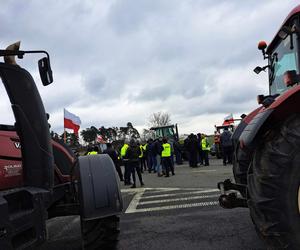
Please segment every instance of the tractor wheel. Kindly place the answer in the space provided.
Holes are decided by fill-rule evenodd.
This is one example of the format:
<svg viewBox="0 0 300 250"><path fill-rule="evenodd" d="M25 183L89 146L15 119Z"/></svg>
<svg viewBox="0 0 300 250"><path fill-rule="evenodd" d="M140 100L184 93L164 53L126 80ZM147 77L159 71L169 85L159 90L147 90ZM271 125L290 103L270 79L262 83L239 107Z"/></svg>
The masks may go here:
<svg viewBox="0 0 300 250"><path fill-rule="evenodd" d="M251 160L252 153L248 152L241 148L239 147L241 146L237 145L236 146L235 154L233 156L233 173L235 180L237 184L242 184L246 185L247 183L247 174Z"/></svg>
<svg viewBox="0 0 300 250"><path fill-rule="evenodd" d="M277 127L270 130L260 139L261 143L254 152L253 163L249 171L248 178L248 182L249 198L248 203L252 219L260 236L266 240L271 249L300 249L300 114L291 116Z"/></svg>
<svg viewBox="0 0 300 250"><path fill-rule="evenodd" d="M91 220L81 220L82 243L82 247L84 250L109 249L114 249L116 246L119 233L120 232L119 227L119 216L111 216L109 217Z"/></svg>

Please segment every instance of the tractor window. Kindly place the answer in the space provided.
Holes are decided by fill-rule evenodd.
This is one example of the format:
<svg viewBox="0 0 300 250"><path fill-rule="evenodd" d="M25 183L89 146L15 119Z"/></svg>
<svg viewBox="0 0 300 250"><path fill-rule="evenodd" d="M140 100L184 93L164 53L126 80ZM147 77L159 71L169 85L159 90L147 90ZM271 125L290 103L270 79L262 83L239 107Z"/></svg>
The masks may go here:
<svg viewBox="0 0 300 250"><path fill-rule="evenodd" d="M155 138L163 137L167 137L170 138L174 136L174 131L172 127L168 127L170 128L160 128L155 130Z"/></svg>
<svg viewBox="0 0 300 250"><path fill-rule="evenodd" d="M283 77L284 73L289 70L295 70L299 75L298 58L297 45L297 41L296 35L293 35L293 44L294 48L291 49L290 37L288 37L280 43L272 54L270 61L271 68L270 73L270 94L280 94L284 92L288 87L284 84Z"/></svg>
<svg viewBox="0 0 300 250"><path fill-rule="evenodd" d="M173 137L174 136L174 132L172 128L165 128L164 135L164 136L169 137Z"/></svg>
<svg viewBox="0 0 300 250"><path fill-rule="evenodd" d="M159 129L155 130L155 138L163 137L163 133L162 129Z"/></svg>

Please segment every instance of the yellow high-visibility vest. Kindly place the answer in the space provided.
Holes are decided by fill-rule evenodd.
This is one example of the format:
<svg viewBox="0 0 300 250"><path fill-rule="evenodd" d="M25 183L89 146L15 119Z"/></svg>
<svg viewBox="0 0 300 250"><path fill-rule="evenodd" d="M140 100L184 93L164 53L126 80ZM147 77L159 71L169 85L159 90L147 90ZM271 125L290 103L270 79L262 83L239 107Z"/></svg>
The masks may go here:
<svg viewBox="0 0 300 250"><path fill-rule="evenodd" d="M97 155L99 153L96 151L92 151L87 153L89 154L87 155Z"/></svg>
<svg viewBox="0 0 300 250"><path fill-rule="evenodd" d="M201 144L202 150L210 150L209 144L208 143L206 137L205 137L201 140Z"/></svg>
<svg viewBox="0 0 300 250"><path fill-rule="evenodd" d="M121 157L123 158L126 154L127 148L128 150L129 145L125 143L121 149Z"/></svg>
<svg viewBox="0 0 300 250"><path fill-rule="evenodd" d="M142 158L143 156L143 145L140 145L140 153L139 158Z"/></svg>
<svg viewBox="0 0 300 250"><path fill-rule="evenodd" d="M163 149L163 150L161 154L162 157L170 157L171 155L171 145L169 143L165 143L162 145Z"/></svg>

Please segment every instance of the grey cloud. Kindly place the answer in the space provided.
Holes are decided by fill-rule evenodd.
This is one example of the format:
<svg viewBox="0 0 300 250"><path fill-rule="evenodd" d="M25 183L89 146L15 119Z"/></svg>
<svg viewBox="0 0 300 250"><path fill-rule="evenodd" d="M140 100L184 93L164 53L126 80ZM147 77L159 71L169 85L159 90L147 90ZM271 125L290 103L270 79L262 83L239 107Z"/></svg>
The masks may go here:
<svg viewBox="0 0 300 250"><path fill-rule="evenodd" d="M85 88L90 95L101 95L105 94L105 89L107 84L107 80L106 79L103 75L95 73L92 73L88 75L86 79L84 79L84 84Z"/></svg>
<svg viewBox="0 0 300 250"><path fill-rule="evenodd" d="M0 11L1 48L20 38L23 42L22 49L47 49L50 53L54 76L56 85L62 84L60 75L66 75L63 83L67 88L48 89L51 91L57 91L56 95L47 95L46 106L51 112L66 106L86 107L88 113L94 107L126 105L137 104L146 110L170 104L172 113L189 117L205 113L236 112L252 107L252 100L259 90L252 83L252 75L248 74L240 85L226 90L226 83L217 82L228 70L234 71L239 67L249 71L249 65L261 61L263 65L262 58L256 48L258 40L263 39L270 41L287 12L299 2L295 0L285 3L278 1L244 1L242 5L238 0L229 1L223 0L217 2L201 0L175 1L162 0L156 1L148 0L82 1L78 0L70 2L62 1L48 2L32 0L27 2L17 1L3 1ZM31 70L36 70L36 64L31 57L25 57L24 64ZM78 74L82 78L76 86L66 79ZM123 123L116 118L107 115L105 123ZM142 112L138 118L140 123L144 118ZM91 116L87 115L85 119L98 119ZM173 102L173 97L182 102ZM222 83L224 88L216 89ZM128 114L129 120L135 118ZM215 95L209 91L216 91Z"/></svg>

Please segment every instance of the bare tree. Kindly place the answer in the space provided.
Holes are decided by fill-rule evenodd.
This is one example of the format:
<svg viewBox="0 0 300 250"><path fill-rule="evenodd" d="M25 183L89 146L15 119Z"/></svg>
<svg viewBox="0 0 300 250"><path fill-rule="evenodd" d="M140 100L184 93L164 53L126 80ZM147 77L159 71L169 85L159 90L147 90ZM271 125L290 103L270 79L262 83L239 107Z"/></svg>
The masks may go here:
<svg viewBox="0 0 300 250"><path fill-rule="evenodd" d="M155 134L153 130L143 129L142 135L141 136L142 140L146 141L151 138L154 138Z"/></svg>
<svg viewBox="0 0 300 250"><path fill-rule="evenodd" d="M155 127L170 125L171 124L171 120L170 115L169 113L161 112L156 112L151 115L150 114L149 121L150 126Z"/></svg>

